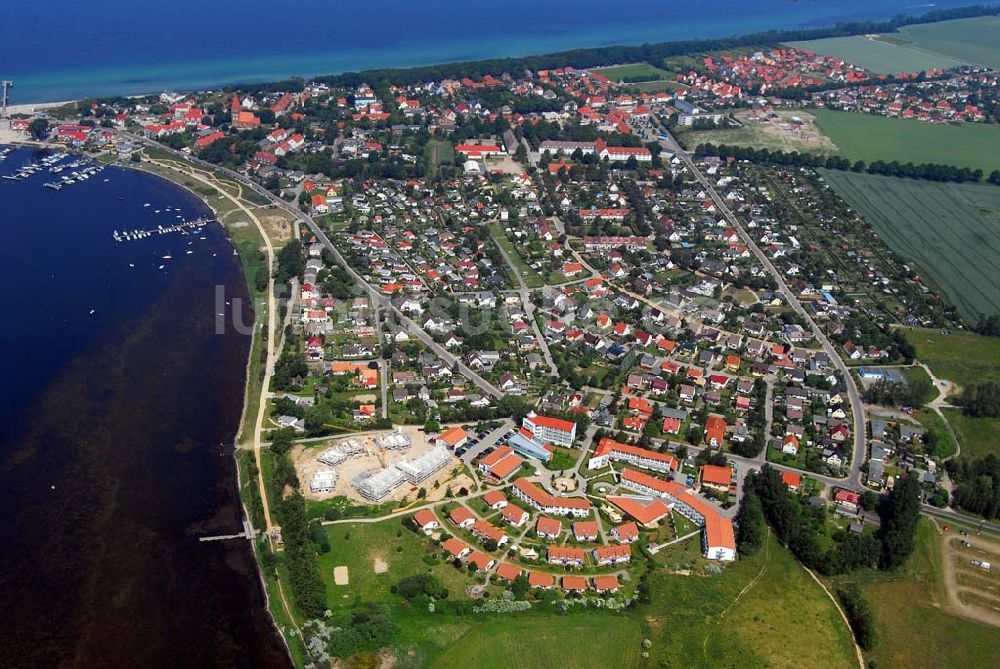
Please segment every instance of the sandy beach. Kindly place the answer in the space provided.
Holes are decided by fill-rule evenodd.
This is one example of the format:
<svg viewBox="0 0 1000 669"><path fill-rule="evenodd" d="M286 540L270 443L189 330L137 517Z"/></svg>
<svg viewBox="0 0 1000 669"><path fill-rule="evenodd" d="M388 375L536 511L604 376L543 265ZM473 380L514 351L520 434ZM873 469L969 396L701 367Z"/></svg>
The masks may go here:
<svg viewBox="0 0 1000 669"><path fill-rule="evenodd" d="M9 117L16 114L32 114L46 110L51 108L58 107L76 102L76 100L70 100L66 101L29 103L17 104L9 104L7 107L7 113Z"/></svg>

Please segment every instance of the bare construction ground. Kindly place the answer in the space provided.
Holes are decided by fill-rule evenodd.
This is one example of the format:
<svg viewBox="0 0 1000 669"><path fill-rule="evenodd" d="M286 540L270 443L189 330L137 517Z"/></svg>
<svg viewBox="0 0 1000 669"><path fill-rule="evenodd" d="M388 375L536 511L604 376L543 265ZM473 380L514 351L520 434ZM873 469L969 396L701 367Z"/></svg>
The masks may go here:
<svg viewBox="0 0 1000 669"><path fill-rule="evenodd" d="M956 528L950 527L947 531L942 531L942 570L950 608L957 614L1000 628L1000 544L1000 540L972 533L967 536L961 536ZM990 569L985 569L972 562L990 563Z"/></svg>
<svg viewBox="0 0 1000 669"><path fill-rule="evenodd" d="M412 459L429 451L432 446L417 426L399 426L399 430L411 440L412 444L408 449L383 451L374 443L377 437L392 434L392 430L355 436L345 436L306 446L297 445L290 452L306 499L321 500L342 496L359 505L371 504L351 486L352 479L365 472L383 468L402 459ZM456 457L451 464L446 466L417 486L404 483L381 501L393 501L405 498L414 500L420 488L425 488L427 501L436 501L443 498L450 487L455 495L462 486L471 490L473 483ZM316 471L331 468L316 459L328 448L349 439L361 445L362 451L333 467L340 476L333 490L329 492L313 493L309 488L309 482Z"/></svg>

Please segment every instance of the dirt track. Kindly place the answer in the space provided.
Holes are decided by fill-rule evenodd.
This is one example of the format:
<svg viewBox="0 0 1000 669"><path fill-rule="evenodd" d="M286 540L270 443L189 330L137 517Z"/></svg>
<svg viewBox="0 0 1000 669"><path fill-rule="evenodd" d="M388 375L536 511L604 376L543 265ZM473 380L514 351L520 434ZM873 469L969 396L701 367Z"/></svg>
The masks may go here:
<svg viewBox="0 0 1000 669"><path fill-rule="evenodd" d="M943 524L935 521L941 540L941 555L942 571L949 608L956 614L1000 628L1000 596L997 591L1000 587L1000 541L982 535L960 536L955 528L950 527L947 532L943 530ZM970 564L971 559L991 562L993 566L990 571L983 570ZM971 548L960 545L963 540L972 543Z"/></svg>

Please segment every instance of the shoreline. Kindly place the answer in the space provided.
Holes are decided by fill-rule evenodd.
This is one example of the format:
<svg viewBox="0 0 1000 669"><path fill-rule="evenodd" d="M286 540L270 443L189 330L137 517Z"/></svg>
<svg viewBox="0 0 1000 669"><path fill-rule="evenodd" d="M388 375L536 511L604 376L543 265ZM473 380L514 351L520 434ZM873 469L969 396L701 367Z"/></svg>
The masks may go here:
<svg viewBox="0 0 1000 669"><path fill-rule="evenodd" d="M566 43L564 48L546 50L545 46L530 46L516 53L475 56L462 55L416 56L404 64L405 55L397 62L377 65L363 69L349 66L307 66L301 61L278 74L220 74L213 83L204 77L200 83L175 85L150 83L147 91L108 92L91 96L83 95L70 100L29 102L8 105L8 113L30 113L83 100L120 97L139 98L157 95L165 91L182 94L239 88L295 79L314 80L329 80L344 77L372 79L391 73L402 74L437 68L497 64L496 69L517 65L525 61L552 61L591 56L595 58L604 52L632 51L626 62L641 62L643 50L650 48L682 48L687 52L740 45L796 41L897 32L901 27L1000 15L1000 5L994 1L981 4L973 4L936 9L934 4L911 7L913 13L903 12L891 16L878 14L869 18L828 19L824 24L807 22L775 29L766 29L750 24L744 31L734 27L732 32L715 35L694 30L688 38L678 36L661 41L641 40L634 36L623 35L609 42L580 47ZM611 67L608 62L619 62L613 57L608 60L581 65L577 69ZM588 41L586 36L580 35L577 44ZM310 54L298 54L299 59ZM974 9L979 12L962 13Z"/></svg>
<svg viewBox="0 0 1000 669"><path fill-rule="evenodd" d="M235 487L234 492L239 502L243 521L252 523L250 511L241 491L243 482L237 455L241 449L239 442L243 425L250 401L252 357L255 345L263 333L258 331L257 311L254 307L255 321L248 350L244 374L244 388L242 405L233 439L233 448L230 455L235 471ZM132 165L115 162L113 166L134 170L167 181L195 197L211 210L222 230L230 247L237 252L248 296L252 300L252 287L248 281L243 257L228 230L219 217L219 213L206 196L195 191L182 183L175 181L145 167L140 163ZM280 638L291 667L296 666L294 655L284 631L279 624L272 608L272 604L261 562L256 537L249 542L265 610L274 630ZM262 533L266 532L266 528L256 528Z"/></svg>

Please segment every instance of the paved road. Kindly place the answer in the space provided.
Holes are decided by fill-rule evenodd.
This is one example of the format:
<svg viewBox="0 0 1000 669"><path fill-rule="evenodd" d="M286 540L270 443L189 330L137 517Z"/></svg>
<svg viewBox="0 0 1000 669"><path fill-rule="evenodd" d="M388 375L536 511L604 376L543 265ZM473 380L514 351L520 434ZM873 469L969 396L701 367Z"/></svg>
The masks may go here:
<svg viewBox="0 0 1000 669"><path fill-rule="evenodd" d="M697 168L690 156L668 134L668 139L661 141L661 145L681 158L712 198L719 210L733 226L749 248L771 274L789 303L811 327L815 336L843 376L852 408L855 444L850 474L847 479L825 476L774 463L770 465L780 471L803 473L828 485L859 491L867 490L860 481L861 467L866 454L865 439L866 430L864 410L859 392L846 366L831 344L792 293L777 270L756 244L711 184ZM407 326L409 331L419 338L444 360L453 363L458 359L433 341L431 337L356 273L312 218L276 196L243 175L173 150L140 136L120 132L134 142L169 152L183 160L226 175L251 189L292 213L306 224L343 267L362 285L373 299L389 306ZM960 523L976 525L978 521L948 509L940 509L924 504L921 511L926 514ZM459 361L460 371L481 389L496 398L503 396L499 390ZM760 468L764 458L750 459L728 454L727 458L743 466L741 471ZM983 521L977 524L996 532L1000 532L1000 525ZM363 519L359 522L377 522L381 519ZM697 452L690 445L684 444L692 452ZM432 507L442 503L438 502L424 506Z"/></svg>
<svg viewBox="0 0 1000 669"><path fill-rule="evenodd" d="M860 483L861 469L866 455L866 418L861 396L848 368L832 344L802 305L786 283L783 276L746 231L742 223L731 210L723 197L721 197L712 184L698 168L687 151L682 148L671 135L667 134L667 139L660 141L662 147L678 156L692 173L715 204L716 208L734 228L747 247L771 275L788 304L808 325L814 336L840 373L850 402L853 422L854 445L848 479L852 483ZM661 129L666 134L666 128Z"/></svg>
<svg viewBox="0 0 1000 669"><path fill-rule="evenodd" d="M270 270L267 291L267 319L266 360L257 413L254 425L252 441L255 460L258 471L264 471L261 459L262 435L266 413L266 401L268 396L270 383L279 352L276 339L278 313L275 295L273 274ZM274 248L262 224L252 211L245 206L242 200L234 197L192 168L188 171L173 167L168 167L188 176L208 186L213 187L247 215L257 228L263 240L266 252L266 260L268 268L274 268ZM270 542L273 537L273 525L263 476L257 477L265 524L266 535Z"/></svg>
<svg viewBox="0 0 1000 669"><path fill-rule="evenodd" d="M472 370L459 359L433 340L428 333L392 304L390 300L371 285L359 274L350 265L312 217L298 209L294 204L285 201L242 174L177 151L141 136L119 130L119 133L134 143L155 148L174 155L182 160L225 175L289 212L297 219L305 223L321 242L333 255L336 261L365 289L373 303L377 303L393 311L402 323L406 325L408 332L419 339L439 357L453 367L457 364L459 371L484 393L496 399L502 398L503 394L498 388Z"/></svg>
<svg viewBox="0 0 1000 669"><path fill-rule="evenodd" d="M496 245L518 283L517 293L524 309L527 318L533 330L535 337L538 342L551 376L559 377L559 371L551 355L548 344L542 335L534 315L535 307L530 298L530 294L522 275L513 262L503 245L496 241Z"/></svg>

